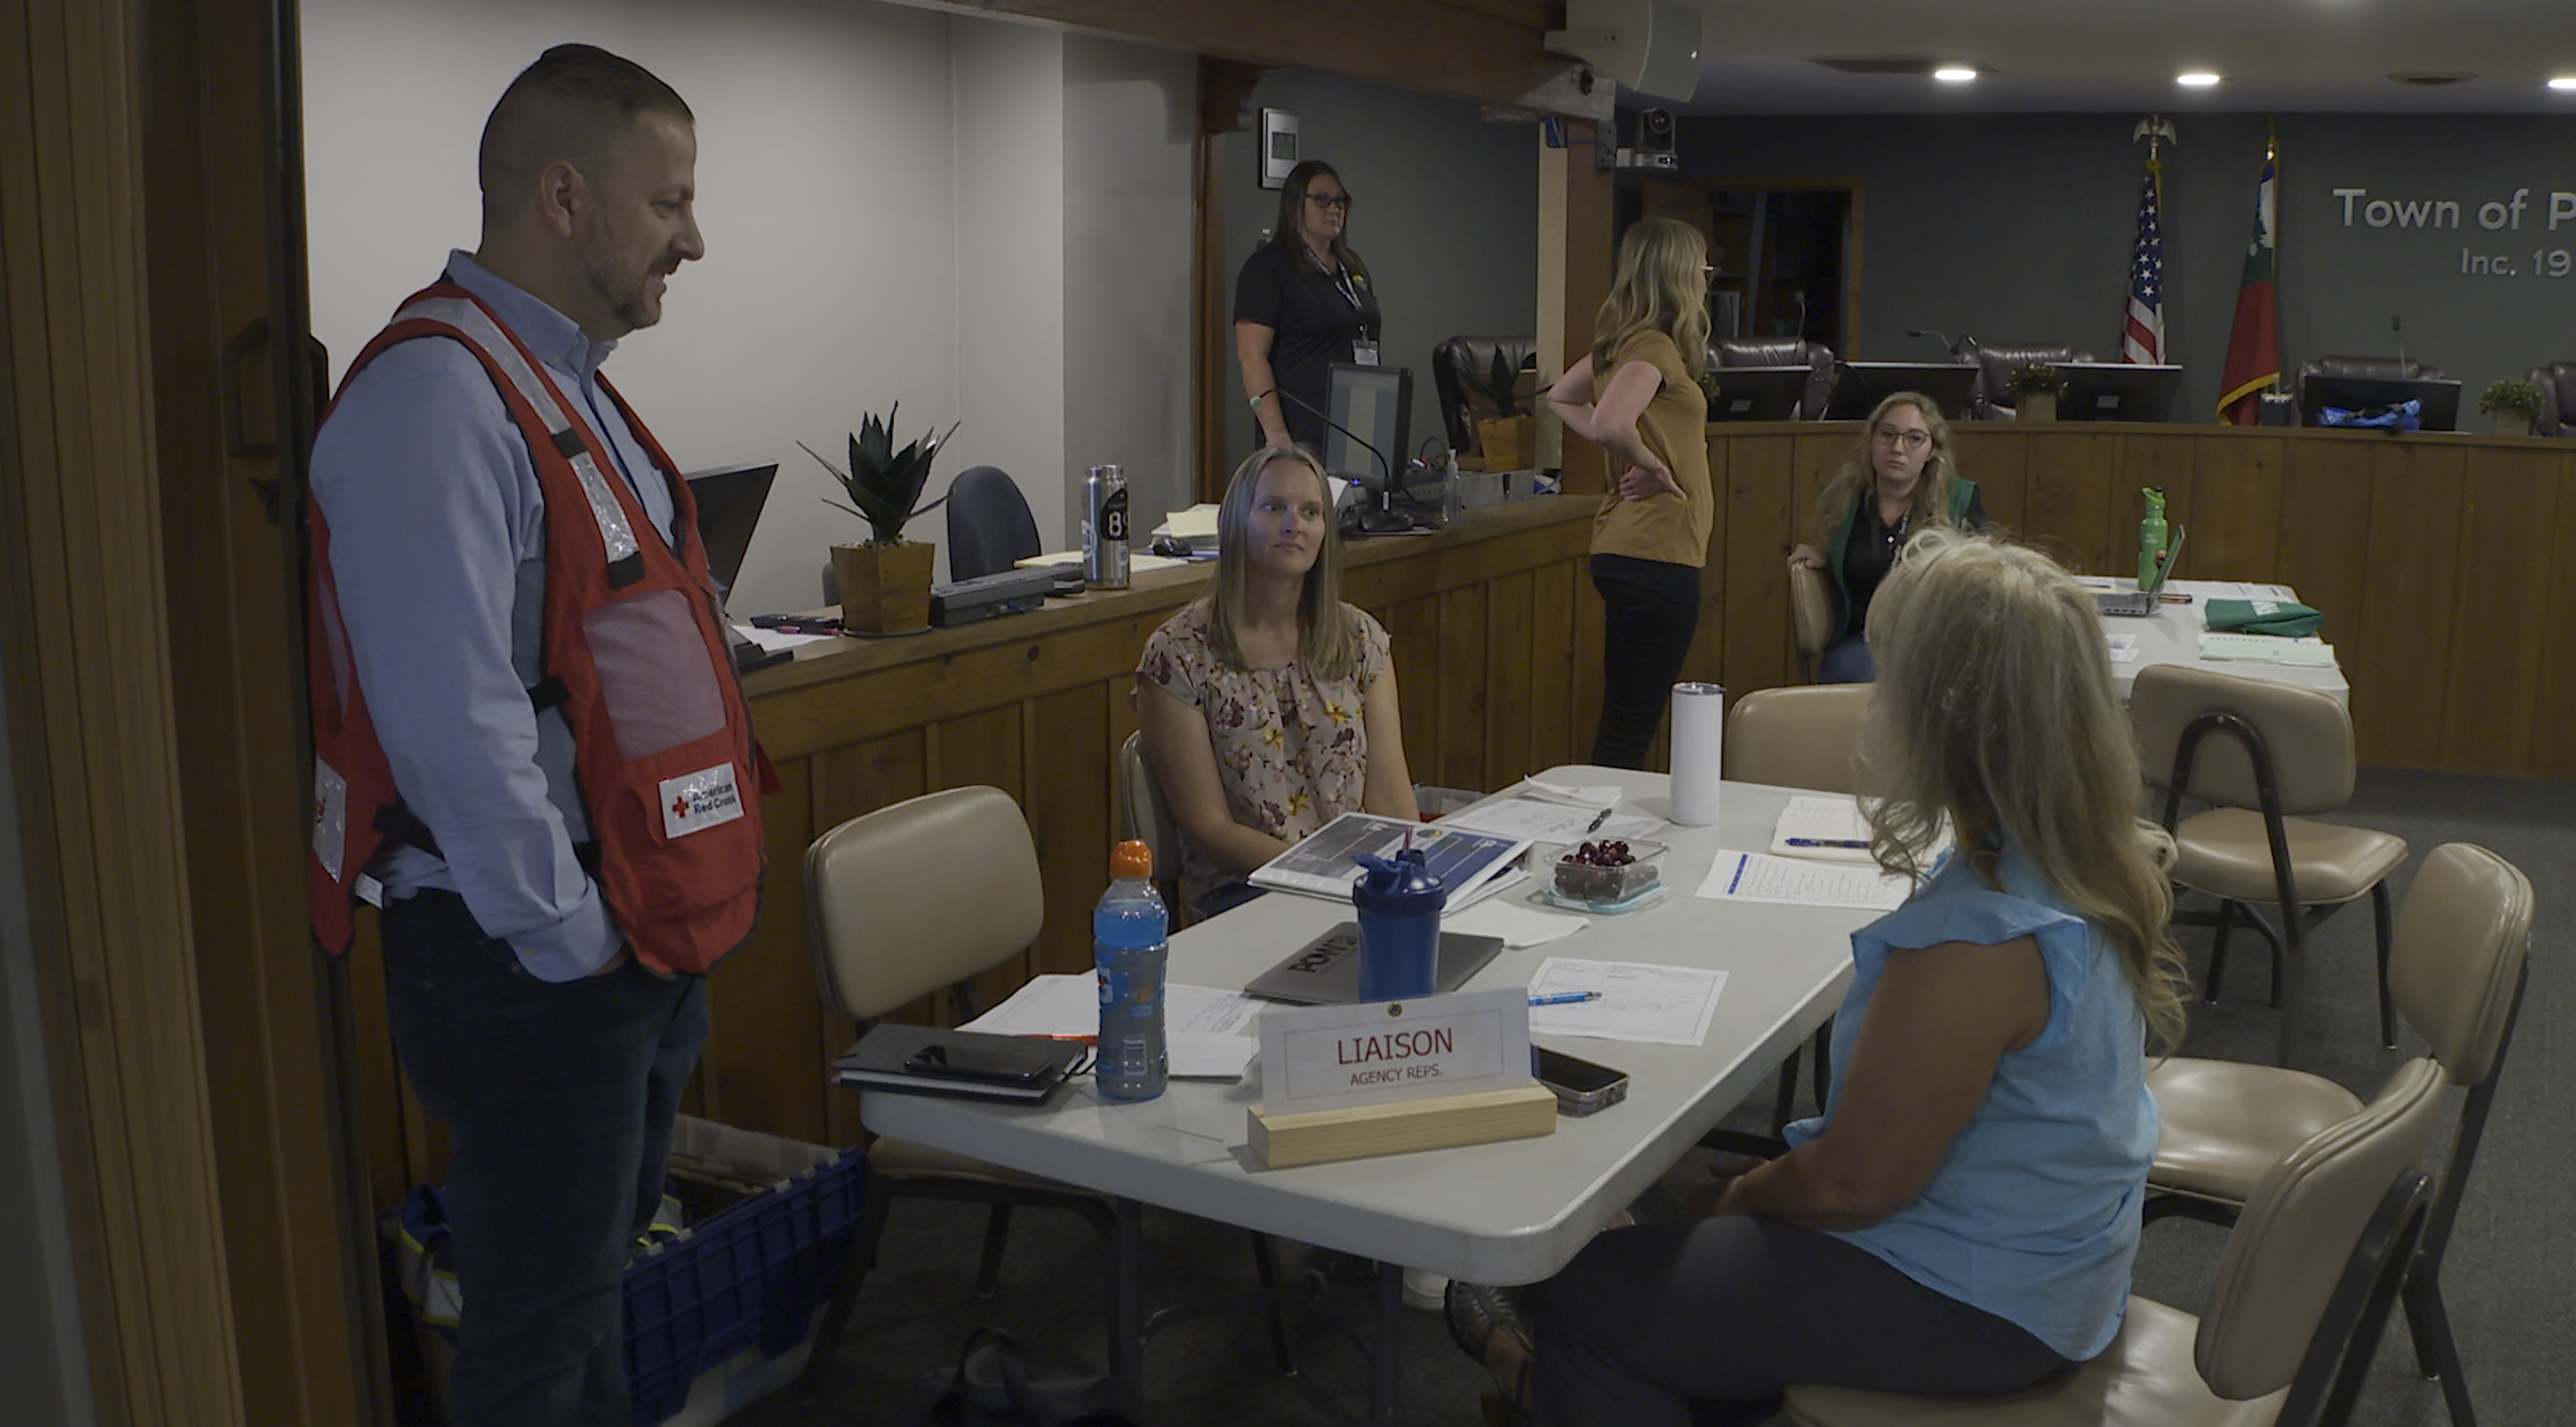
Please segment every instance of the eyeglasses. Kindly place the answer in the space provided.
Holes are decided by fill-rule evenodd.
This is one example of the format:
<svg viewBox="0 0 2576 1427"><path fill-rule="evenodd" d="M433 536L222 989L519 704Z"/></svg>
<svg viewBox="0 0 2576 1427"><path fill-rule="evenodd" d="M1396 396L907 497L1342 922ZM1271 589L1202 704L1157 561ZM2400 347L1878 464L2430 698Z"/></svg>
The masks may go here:
<svg viewBox="0 0 2576 1427"><path fill-rule="evenodd" d="M1902 429L1883 424L1874 429L1873 435L1878 444L1896 447L1909 451L1920 451L1930 444L1930 433L1924 430Z"/></svg>
<svg viewBox="0 0 2576 1427"><path fill-rule="evenodd" d="M1330 208L1337 207L1346 211L1350 209L1352 202L1351 196L1347 193L1327 195L1310 191L1304 195L1307 201L1319 207Z"/></svg>

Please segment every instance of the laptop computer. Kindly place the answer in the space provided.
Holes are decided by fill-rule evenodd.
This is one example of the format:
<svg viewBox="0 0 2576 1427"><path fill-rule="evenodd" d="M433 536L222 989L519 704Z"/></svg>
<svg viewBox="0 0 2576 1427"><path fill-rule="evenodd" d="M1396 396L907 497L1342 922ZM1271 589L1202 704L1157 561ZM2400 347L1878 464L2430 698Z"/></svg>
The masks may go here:
<svg viewBox="0 0 2576 1427"><path fill-rule="evenodd" d="M2112 616L2137 617L2152 616L2160 602L2160 593L2178 560L2187 536L2187 528L2178 528L2174 542L2150 581L2141 584L2136 592L2096 592L2094 598L2101 614Z"/></svg>
<svg viewBox="0 0 2576 1427"><path fill-rule="evenodd" d="M1358 1002L1359 970L1357 922L1341 922L1244 986L1246 996L1295 1005L1344 1005ZM1444 932L1440 936L1434 994L1453 992L1500 953L1504 944L1501 938Z"/></svg>

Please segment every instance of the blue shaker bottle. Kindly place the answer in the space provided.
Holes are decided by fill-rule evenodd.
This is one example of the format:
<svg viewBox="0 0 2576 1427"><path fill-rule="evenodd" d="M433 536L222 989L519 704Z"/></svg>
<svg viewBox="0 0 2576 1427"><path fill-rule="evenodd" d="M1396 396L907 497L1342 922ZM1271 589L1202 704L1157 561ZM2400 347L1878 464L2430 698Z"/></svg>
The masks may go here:
<svg viewBox="0 0 2576 1427"><path fill-rule="evenodd" d="M1423 851L1408 848L1391 858L1359 853L1354 859L1368 870L1353 889L1359 934L1359 999L1363 1001L1403 1000L1430 995L1435 989L1440 915L1446 900L1445 885L1426 869Z"/></svg>

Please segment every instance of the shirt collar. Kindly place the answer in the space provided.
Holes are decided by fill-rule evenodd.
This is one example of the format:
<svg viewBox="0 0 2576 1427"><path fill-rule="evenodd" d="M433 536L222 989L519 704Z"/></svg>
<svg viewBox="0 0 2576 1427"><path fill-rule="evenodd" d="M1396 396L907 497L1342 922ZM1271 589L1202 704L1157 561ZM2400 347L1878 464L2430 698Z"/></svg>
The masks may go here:
<svg viewBox="0 0 2576 1427"><path fill-rule="evenodd" d="M501 322L547 364L587 382L617 347L616 341L592 342L573 320L535 296L484 268L462 249L451 251L446 275L494 309Z"/></svg>

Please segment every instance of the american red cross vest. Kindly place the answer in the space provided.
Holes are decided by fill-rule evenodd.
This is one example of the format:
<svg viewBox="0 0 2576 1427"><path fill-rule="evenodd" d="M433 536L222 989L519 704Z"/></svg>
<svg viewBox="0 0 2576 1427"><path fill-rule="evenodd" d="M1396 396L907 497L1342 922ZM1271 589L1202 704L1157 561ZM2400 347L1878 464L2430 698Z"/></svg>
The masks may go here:
<svg viewBox="0 0 2576 1427"><path fill-rule="evenodd" d="M601 383L671 489L681 548L668 546L615 469L604 444L522 343L470 292L445 280L413 296L352 364L341 388L395 343L432 336L459 341L480 360L526 440L547 508L543 624L544 678L531 700L560 707L573 736L576 774L595 842L584 857L637 959L662 970L702 972L747 939L757 910L763 859L759 800L767 770L754 745L688 491L674 464L603 377ZM371 720L339 614L327 527L317 506L311 511L308 592L308 686L317 757L308 899L317 940L333 953L348 948L357 878L389 836L434 849L435 828L423 828L404 808Z"/></svg>

